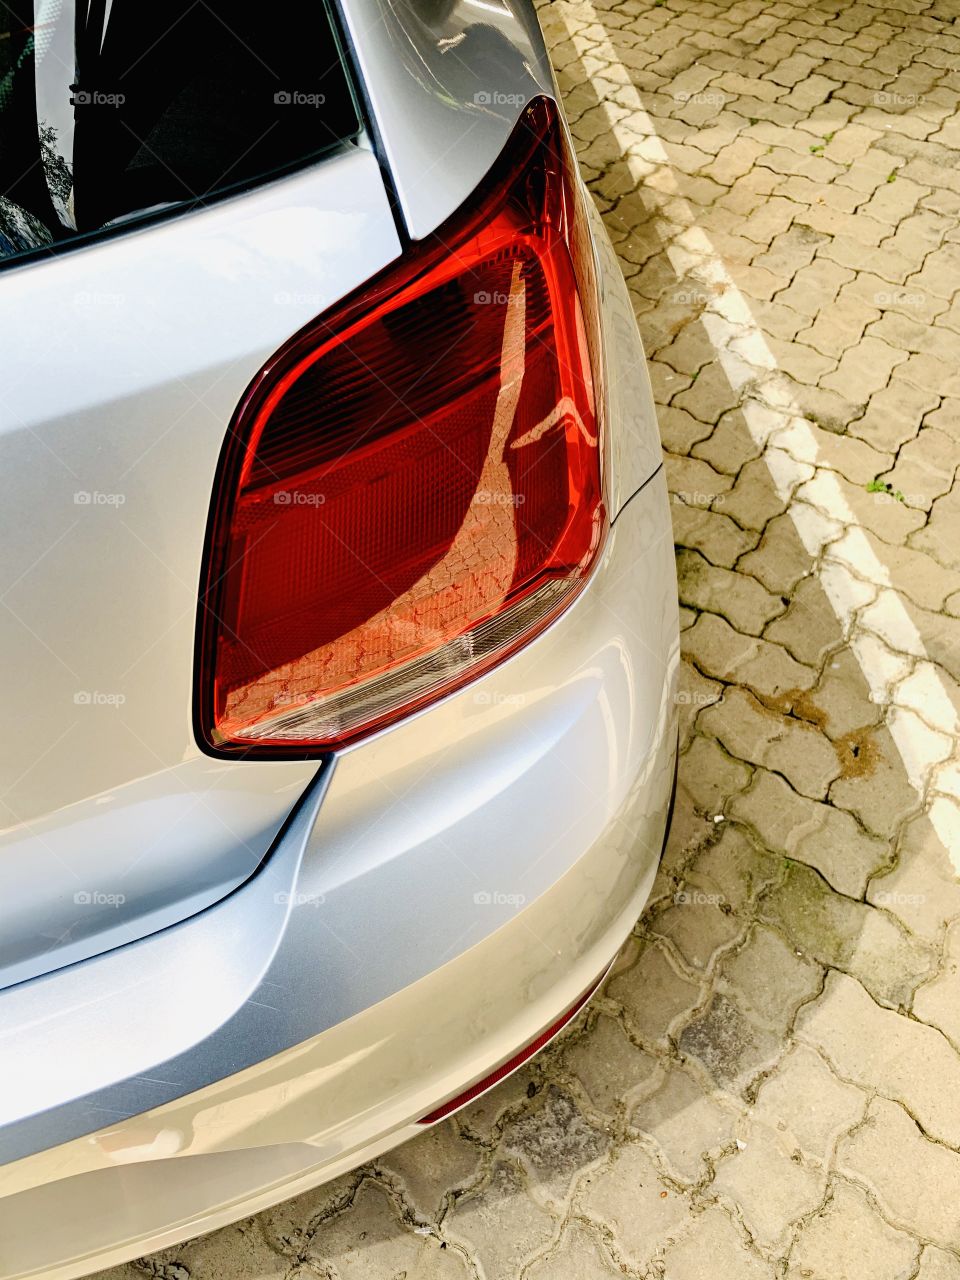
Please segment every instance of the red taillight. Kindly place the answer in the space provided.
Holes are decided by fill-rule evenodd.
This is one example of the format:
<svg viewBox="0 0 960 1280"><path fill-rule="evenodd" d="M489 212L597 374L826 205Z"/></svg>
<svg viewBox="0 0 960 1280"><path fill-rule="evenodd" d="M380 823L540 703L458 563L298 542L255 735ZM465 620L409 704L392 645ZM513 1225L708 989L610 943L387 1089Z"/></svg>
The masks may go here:
<svg viewBox="0 0 960 1280"><path fill-rule="evenodd" d="M594 384L596 302L590 245L563 135L553 104L541 98L526 110L502 158L470 206L372 283L301 332L267 364L242 401L228 437L212 517L200 618L199 726L204 743L218 752L309 754L343 745L460 686L533 637L571 601L595 557L604 531L597 393Z"/></svg>

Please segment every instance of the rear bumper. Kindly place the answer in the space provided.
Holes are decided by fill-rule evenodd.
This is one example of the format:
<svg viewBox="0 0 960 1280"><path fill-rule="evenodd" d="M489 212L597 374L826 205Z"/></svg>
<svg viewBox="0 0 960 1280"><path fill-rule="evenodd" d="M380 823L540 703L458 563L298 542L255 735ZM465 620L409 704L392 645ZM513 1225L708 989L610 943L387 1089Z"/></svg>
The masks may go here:
<svg viewBox="0 0 960 1280"><path fill-rule="evenodd" d="M319 777L262 870L222 904L153 937L1 994L0 1277L74 1277L220 1225L331 1177L418 1131L417 1119L495 1068L557 1018L610 962L643 906L659 862L675 763L676 596L669 514L662 472L656 474L619 514L589 587L549 630L490 676L341 757Z"/></svg>

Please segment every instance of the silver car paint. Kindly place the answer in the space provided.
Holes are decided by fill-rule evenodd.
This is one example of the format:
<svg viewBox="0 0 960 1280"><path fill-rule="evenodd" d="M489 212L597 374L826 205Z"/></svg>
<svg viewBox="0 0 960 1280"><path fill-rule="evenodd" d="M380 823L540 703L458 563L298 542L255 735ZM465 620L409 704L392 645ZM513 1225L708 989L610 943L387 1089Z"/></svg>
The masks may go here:
<svg viewBox="0 0 960 1280"><path fill-rule="evenodd" d="M31 978L166 926L223 897L255 870L315 767L303 764L214 762L198 752L191 732L191 692L195 598L210 492L224 429L245 386L269 354L291 333L395 256L401 247L374 159L365 147L211 208L11 272L3 281L12 318L4 342L14 370L0 398L0 493L9 517L0 562L0 649L6 668L26 674L7 691L8 730L0 749L0 987ZM551 80L537 21L523 1L396 6L378 17L364 0L344 5L357 61L368 69L375 128L391 160L391 181L417 203L406 230L424 235L463 201L495 158L529 97ZM613 514L659 464L658 437L642 363L619 361L607 378L608 412L623 425L605 435L608 500ZM594 212L608 332L635 343L632 310L611 249ZM492 67L512 91L482 86Z"/></svg>
<svg viewBox="0 0 960 1280"><path fill-rule="evenodd" d="M71 1277L221 1223L335 1173L408 1133L410 1120L484 1073L549 1023L610 959L635 917L656 867L675 742L676 605L669 522L650 390L620 269L595 217L603 299L608 499L615 520L596 576L567 614L491 676L341 756L322 773L271 856L252 879L203 913L100 956L91 953L121 940L100 921L84 962L0 992L0 1107L0 1276ZM10 275L1 284L97 255L112 284L64 351L69 395L45 386L39 404L60 403L42 418L26 384L18 397L45 444L74 444L73 465L89 465L84 438L125 448L122 421L160 462L152 501L175 499L180 512L136 511L135 535L170 529L195 596L201 543L188 545L187 526L202 528L223 428L249 376L284 337L401 248L371 156L351 171L368 194L366 229L356 228L327 259L303 229L285 240L250 226L252 201L280 233L292 183L311 183L331 215L354 197L344 171L326 188L334 162L166 225ZM357 62L383 79L368 87L378 140L407 234L426 235L468 194L504 144L530 85L512 89L518 101L475 102L483 74L458 80L436 70L451 49L463 56L512 44L537 88L550 85L541 39L525 0L374 9L364 0L344 3ZM121 827L139 847L159 832L154 802L182 764L188 801L157 846L127 921L128 937L157 927L143 907L171 867L166 921L196 909L204 866L256 866L255 840L198 839L193 824L211 783L227 815L235 787L247 793L264 848L318 766L210 762L191 744L187 666L192 660L192 630L171 611L142 688L152 714L184 756L121 778L149 791ZM158 299L160 350L140 351L155 329L126 311L133 335L100 314L125 277L110 255L164 230L164 257L142 246L127 258L191 306ZM136 631L145 595L184 605L181 584L166 582L153 546L134 572L121 554L123 600L115 602L108 621ZM93 788L51 737L51 769L33 749L36 795L64 786L84 815L122 784ZM126 397L85 388L79 373L114 343L127 362ZM162 378L167 343L194 393L211 372L210 341L224 382L210 389L207 410ZM127 864L130 846L120 840L98 865L99 840L84 843L77 823L73 871L100 865L108 877ZM50 283L43 306L55 310L99 278L76 269ZM440 166L423 169L424 147L390 140L419 123ZM67 590L86 656L92 653L82 591ZM154 370L149 420L131 398L144 368ZM20 849L21 894L46 893L26 874L38 846ZM108 604L114 564L98 564L97 607ZM90 583L89 546L66 565ZM298 207L305 227L316 210L304 185ZM238 883L213 874L211 899ZM106 651L130 641L103 627ZM192 431L179 431L172 407L185 409ZM108 525L94 545L116 554ZM70 839L70 809L55 806ZM302 286L304 253L315 295ZM481 120L464 145L464 120Z"/></svg>
<svg viewBox="0 0 960 1280"><path fill-rule="evenodd" d="M227 424L243 391L266 358L293 332L400 252L399 241L376 160L368 148L353 149L320 165L193 214L3 274L5 373L0 402L0 510L4 511L0 569L0 651L4 673L4 729L0 756L0 985L14 983L163 926L221 897L253 872L318 765L292 762L227 763L205 757L194 742L191 718L196 602L210 494Z"/></svg>
<svg viewBox="0 0 960 1280"><path fill-rule="evenodd" d="M409 235L418 240L431 232L469 197L480 179L497 158L526 103L540 93L553 94L552 72L533 9L521 0L344 0L341 7L390 175Z"/></svg>
<svg viewBox="0 0 960 1280"><path fill-rule="evenodd" d="M277 1054L350 1019L363 1018L379 1003L514 927L525 933L524 919L568 877L582 876L593 857L604 859L604 874L583 884L563 926L586 943L592 927L652 876L658 863L676 739L677 607L665 487L661 471L630 503L613 526L594 578L575 604L540 638L478 683L343 755L315 789L263 870L224 902L169 930L0 995L4 1086L0 1093L0 1152L9 1160L134 1116ZM483 998L481 973L463 996L466 1007ZM19 1189L16 1164L0 1180L7 1192ZM542 970L548 959L536 944L529 963Z"/></svg>

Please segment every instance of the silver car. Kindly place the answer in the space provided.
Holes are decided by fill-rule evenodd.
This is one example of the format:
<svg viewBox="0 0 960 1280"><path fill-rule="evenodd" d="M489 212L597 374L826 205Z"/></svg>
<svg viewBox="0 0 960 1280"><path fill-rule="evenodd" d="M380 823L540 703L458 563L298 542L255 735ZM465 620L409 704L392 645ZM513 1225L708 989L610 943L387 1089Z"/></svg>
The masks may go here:
<svg viewBox="0 0 960 1280"><path fill-rule="evenodd" d="M4 698L0 880L0 1277L72 1278L217 1227L326 1180L438 1122L512 1070L569 1020L600 981L643 906L660 858L675 771L678 628L670 521L652 398L629 299L611 245L578 174L538 25L527 0L342 0L336 10L300 3L270 18L250 2L11 0L0 19L0 237L4 376L0 398L0 629Z"/></svg>

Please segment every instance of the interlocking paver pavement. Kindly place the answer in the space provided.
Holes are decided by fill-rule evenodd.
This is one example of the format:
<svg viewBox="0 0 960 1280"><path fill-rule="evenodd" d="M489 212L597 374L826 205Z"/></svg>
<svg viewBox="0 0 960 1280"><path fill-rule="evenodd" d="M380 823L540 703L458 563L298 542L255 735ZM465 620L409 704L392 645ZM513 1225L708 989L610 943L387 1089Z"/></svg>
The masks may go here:
<svg viewBox="0 0 960 1280"><path fill-rule="evenodd" d="M959 0L545 0L540 11L585 172L619 253L652 367L673 498L685 660L679 801L673 832L652 900L604 990L574 1030L515 1078L436 1131L325 1188L247 1222L104 1276L223 1277L589 1280L622 1275L673 1280L958 1280L960 1276L960 774L956 750L960 697L960 12Z"/></svg>

